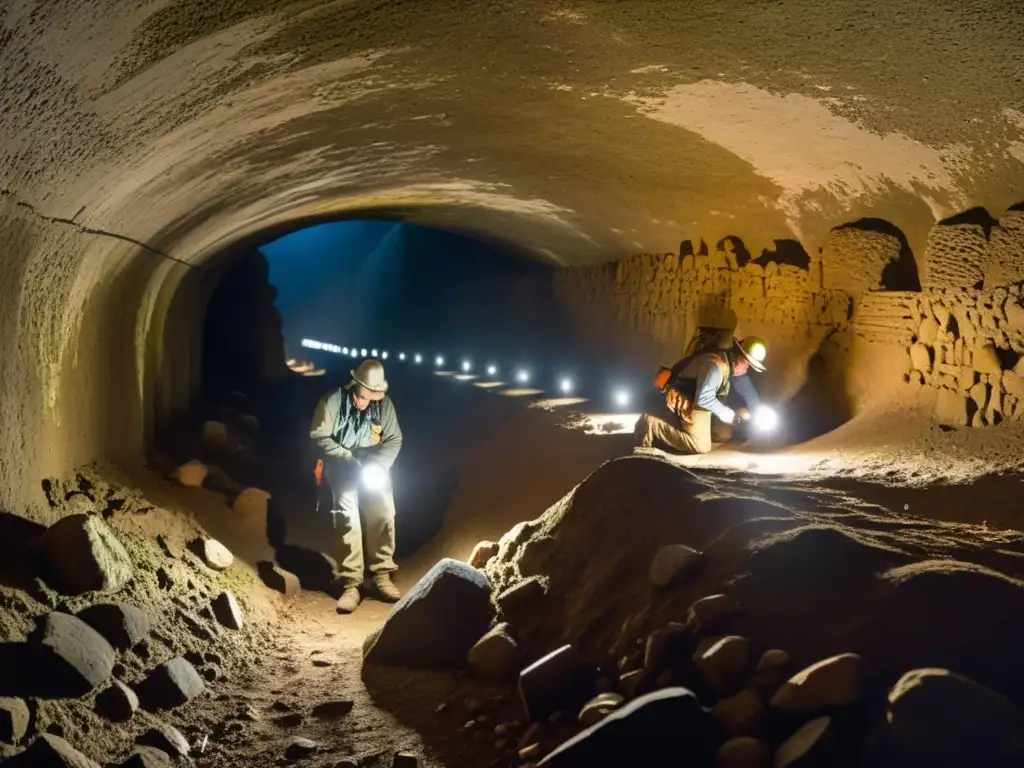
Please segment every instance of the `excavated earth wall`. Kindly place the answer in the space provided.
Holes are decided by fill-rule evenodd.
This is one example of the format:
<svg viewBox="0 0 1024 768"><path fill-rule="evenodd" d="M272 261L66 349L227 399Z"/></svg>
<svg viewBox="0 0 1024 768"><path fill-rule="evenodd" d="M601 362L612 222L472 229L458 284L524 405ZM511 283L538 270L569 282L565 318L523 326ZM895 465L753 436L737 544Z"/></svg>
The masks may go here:
<svg viewBox="0 0 1024 768"><path fill-rule="evenodd" d="M697 329L709 327L765 336L771 350L770 388L783 397L792 395L806 383L809 361L816 356L825 362L826 376L847 389L856 407L909 398L932 411L940 423L955 426L981 426L1024 417L1024 304L1024 210L1010 209L987 226L950 220L933 226L919 268L897 228L877 222L859 222L833 229L818 252L810 255L791 241L752 259L735 237L721 240L713 252L702 241L696 255L689 241L682 243L685 254L640 254L612 264L564 270L556 274L556 291L586 341L617 344L619 350L648 364L672 362L681 356Z"/></svg>

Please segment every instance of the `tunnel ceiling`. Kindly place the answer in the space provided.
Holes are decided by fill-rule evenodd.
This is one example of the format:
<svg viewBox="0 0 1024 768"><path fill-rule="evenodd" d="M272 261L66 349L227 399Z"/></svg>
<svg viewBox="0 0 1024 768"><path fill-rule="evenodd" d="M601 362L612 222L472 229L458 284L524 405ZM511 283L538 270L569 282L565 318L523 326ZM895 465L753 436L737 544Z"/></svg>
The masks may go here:
<svg viewBox="0 0 1024 768"><path fill-rule="evenodd" d="M893 221L919 246L931 222L980 204L997 213L1024 196L1024 3L1004 0L970 2L840 0L828 2L551 2L464 0L377 1L191 0L164 2L7 0L0 11L0 194L46 217L140 241L183 261L200 260L222 244L288 218L384 208L421 222L488 233L562 264L586 263L639 251L677 250L680 239L740 235L753 250L785 236L817 243L830 227L867 215Z"/></svg>

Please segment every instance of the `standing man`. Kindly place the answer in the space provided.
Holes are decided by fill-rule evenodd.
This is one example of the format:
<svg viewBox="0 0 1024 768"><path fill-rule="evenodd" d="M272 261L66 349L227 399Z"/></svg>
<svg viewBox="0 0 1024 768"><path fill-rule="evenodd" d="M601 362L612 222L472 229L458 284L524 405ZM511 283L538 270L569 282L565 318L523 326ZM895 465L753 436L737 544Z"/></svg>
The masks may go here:
<svg viewBox="0 0 1024 768"><path fill-rule="evenodd" d="M671 422L648 414L642 414L636 426L633 443L638 447L665 447L678 454L704 454L712 449L711 421L713 415L730 425L749 419L751 410L759 404L757 392L750 380L743 378L751 368L763 373L767 347L762 339L751 336L733 342L732 347L694 354L680 361L671 369L663 369L655 381L666 395L666 404L675 417ZM748 407L735 411L719 399L728 395L732 380Z"/></svg>
<svg viewBox="0 0 1024 768"><path fill-rule="evenodd" d="M317 405L310 432L332 499L332 515L337 536L335 585L342 590L336 611L347 614L353 612L361 601L360 590L368 567L377 597L387 602L395 602L402 597L389 575L398 569L394 562L395 540L395 506L388 473L401 450L402 436L394 406L387 394L388 386L382 363L371 358L351 372L352 380L324 396Z"/></svg>

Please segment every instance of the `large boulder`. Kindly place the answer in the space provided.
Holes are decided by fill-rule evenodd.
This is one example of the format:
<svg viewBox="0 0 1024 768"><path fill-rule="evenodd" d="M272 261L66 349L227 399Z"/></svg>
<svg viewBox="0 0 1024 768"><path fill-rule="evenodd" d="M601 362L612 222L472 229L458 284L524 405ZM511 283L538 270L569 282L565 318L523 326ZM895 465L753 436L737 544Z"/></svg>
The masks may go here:
<svg viewBox="0 0 1024 768"><path fill-rule="evenodd" d="M34 650L37 658L37 664L25 677L27 689L36 695L54 698L67 698L84 696L109 679L115 662L115 652L111 645L94 629L75 616L55 611L48 614L42 624Z"/></svg>
<svg viewBox="0 0 1024 768"><path fill-rule="evenodd" d="M461 561L445 558L438 562L392 609L384 624L367 638L363 648L365 663L404 666L416 668L457 666L465 663L469 650L488 629L496 612L491 601L491 585L484 573Z"/></svg>
<svg viewBox="0 0 1024 768"><path fill-rule="evenodd" d="M949 670L932 668L913 670L905 674L890 690L888 711L881 737L881 751L876 764L887 766L922 765L938 768L946 766L1024 766L1024 713L1001 694Z"/></svg>
<svg viewBox="0 0 1024 768"><path fill-rule="evenodd" d="M715 749L720 740L714 722L706 709L702 707L694 694L685 688L670 687L639 697L564 743L546 756L538 765L553 768L590 768L599 765L644 766L665 765L669 755L673 765L705 766L712 764Z"/></svg>
<svg viewBox="0 0 1024 768"><path fill-rule="evenodd" d="M81 753L61 737L48 733L44 733L34 740L32 744L24 751L3 763L6 768L55 768L99 768L98 764Z"/></svg>
<svg viewBox="0 0 1024 768"><path fill-rule="evenodd" d="M99 516L76 514L61 519L48 528L39 541L39 550L47 570L48 581L64 594L75 595L90 591L115 592L124 587L133 577L133 568L128 552Z"/></svg>
<svg viewBox="0 0 1024 768"><path fill-rule="evenodd" d="M119 650L127 649L144 639L149 632L152 620L146 611L130 605L108 603L91 605L76 615L98 632L115 648Z"/></svg>

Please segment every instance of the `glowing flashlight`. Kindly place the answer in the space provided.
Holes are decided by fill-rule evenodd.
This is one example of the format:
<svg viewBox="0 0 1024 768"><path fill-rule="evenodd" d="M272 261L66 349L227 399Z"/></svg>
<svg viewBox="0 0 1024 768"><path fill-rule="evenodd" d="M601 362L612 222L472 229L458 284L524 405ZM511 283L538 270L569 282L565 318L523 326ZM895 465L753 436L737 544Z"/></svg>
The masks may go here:
<svg viewBox="0 0 1024 768"><path fill-rule="evenodd" d="M361 468L361 481L366 490L375 491L382 489L387 484L387 472L381 465L374 463L368 463Z"/></svg>
<svg viewBox="0 0 1024 768"><path fill-rule="evenodd" d="M436 367L440 367L444 365L444 360L443 356L438 355L435 359L435 363Z"/></svg>
<svg viewBox="0 0 1024 768"><path fill-rule="evenodd" d="M388 352L386 351L382 351L381 355L381 359L386 360L388 357Z"/></svg>
<svg viewBox="0 0 1024 768"><path fill-rule="evenodd" d="M399 352L398 358L400 361L404 361L406 358L406 356L404 352L400 353Z"/></svg>
<svg viewBox="0 0 1024 768"><path fill-rule="evenodd" d="M489 365L486 370L488 376L494 377L497 373L497 367L494 365Z"/></svg>
<svg viewBox="0 0 1024 768"><path fill-rule="evenodd" d="M354 358L358 357L358 353L356 349L354 347L350 352L350 356Z"/></svg>
<svg viewBox="0 0 1024 768"><path fill-rule="evenodd" d="M467 360L463 360L461 364L461 368L464 373L468 373L472 367L471 362Z"/></svg>
<svg viewBox="0 0 1024 768"><path fill-rule="evenodd" d="M752 427L759 432L772 432L778 427L779 419L777 412L769 406L763 405L759 405L754 411L751 417Z"/></svg>
<svg viewBox="0 0 1024 768"><path fill-rule="evenodd" d="M372 349L371 352L371 356L376 358L377 356L378 358L378 352L376 349Z"/></svg>
<svg viewBox="0 0 1024 768"><path fill-rule="evenodd" d="M348 355L349 353L349 349L347 346L342 348L342 354Z"/></svg>
<svg viewBox="0 0 1024 768"><path fill-rule="evenodd" d="M367 356L367 350L364 348L360 350L360 356L365 357Z"/></svg>
<svg viewBox="0 0 1024 768"><path fill-rule="evenodd" d="M416 354L414 358L414 364L418 364L422 363L422 355L418 354Z"/></svg>
<svg viewBox="0 0 1024 768"><path fill-rule="evenodd" d="M569 394L573 391L574 387L574 383L572 379L568 377L563 377L559 382L559 387L560 391L564 394Z"/></svg>
<svg viewBox="0 0 1024 768"><path fill-rule="evenodd" d="M524 369L522 369L516 372L516 379L519 383L524 384L528 383L530 379L530 375L528 371Z"/></svg>
<svg viewBox="0 0 1024 768"><path fill-rule="evenodd" d="M619 407L626 407L630 404L632 397L631 392L625 388L619 388L614 391L612 395L614 403Z"/></svg>

